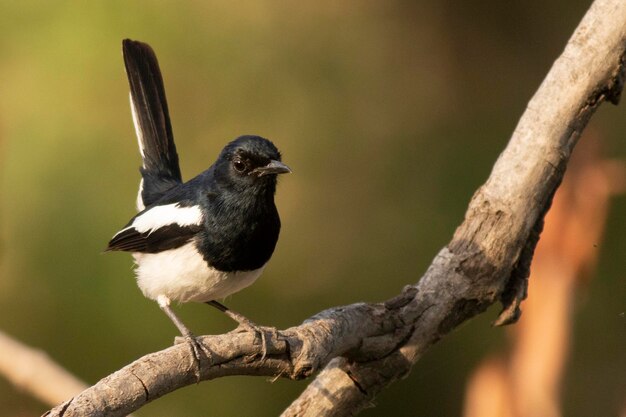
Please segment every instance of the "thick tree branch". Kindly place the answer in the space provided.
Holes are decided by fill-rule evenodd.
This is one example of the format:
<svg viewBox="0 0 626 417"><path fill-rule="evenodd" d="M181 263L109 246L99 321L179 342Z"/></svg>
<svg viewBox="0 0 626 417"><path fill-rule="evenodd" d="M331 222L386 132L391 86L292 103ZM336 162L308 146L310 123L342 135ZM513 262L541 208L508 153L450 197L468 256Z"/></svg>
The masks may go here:
<svg viewBox="0 0 626 417"><path fill-rule="evenodd" d="M626 184L626 164L601 158L601 136L586 133L570 161L568 171L546 218L546 226L534 257L528 300L524 304L524 320L508 333L510 345L506 352L492 353L482 362L469 379L464 408L464 417L510 416L523 417L561 417L560 394L572 339L574 301L584 283L590 279L599 254L598 248L605 230L611 198L623 191Z"/></svg>
<svg viewBox="0 0 626 417"><path fill-rule="evenodd" d="M202 343L211 354L202 361L200 372L202 381L230 375L252 375L281 376L294 379L306 378L325 365L334 357L353 352L355 356L363 359L378 358L392 352L409 338L415 317L405 316L402 308L416 293L410 288L405 295L398 297L386 304L357 304L323 311L299 326L284 331L270 332L267 339L267 358L262 361L260 339L257 335L246 332L233 332L223 335L201 337ZM194 363L188 344L182 343L159 352L147 355L107 377L66 403L55 408L47 415L84 416L122 416L163 395L180 387L196 383Z"/></svg>
<svg viewBox="0 0 626 417"><path fill-rule="evenodd" d="M406 287L398 297L381 304L357 304L325 310L297 327L274 333L269 339L268 358L260 360L260 341L251 334L239 333L204 337L202 342L212 354L201 363L201 380L231 375L269 375L300 379L326 367L294 403L284 412L282 416L334 416L354 414L371 404L376 394L392 382L406 375L413 365L430 346L457 326L500 299L505 307L497 323L513 323L519 315L519 304L525 296L528 269L546 211L566 169L567 162L580 133L599 104L606 100L617 103L622 90L626 41L626 3L621 0L597 0L588 12L528 106L504 152L499 157L488 180L472 198L465 219L448 245L442 249L417 285ZM192 357L187 345L183 344L146 356L105 378L70 401L50 411L50 416L122 416L173 390L195 382Z"/></svg>
<svg viewBox="0 0 626 417"><path fill-rule="evenodd" d="M457 325L483 311L500 297L505 307L497 323L512 323L519 315L519 304L525 296L529 265L545 214L565 171L568 160L581 132L596 109L605 99L617 105L621 94L625 77L626 23L626 3L621 0L596 0L587 13L524 112L507 147L498 159L488 180L474 195L463 222L446 248L441 251L417 286L418 294L409 306L436 302L437 307L429 312L432 320L420 321L408 343L392 355L414 364L429 346ZM380 362L359 363L347 361L339 366L327 367L291 406L284 412L282 416L326 416L351 415L368 406L379 391L406 373L405 368L391 369ZM341 399L341 406L323 407L317 405L320 398ZM353 384L339 377L341 373L349 374ZM326 377L333 372L334 378Z"/></svg>

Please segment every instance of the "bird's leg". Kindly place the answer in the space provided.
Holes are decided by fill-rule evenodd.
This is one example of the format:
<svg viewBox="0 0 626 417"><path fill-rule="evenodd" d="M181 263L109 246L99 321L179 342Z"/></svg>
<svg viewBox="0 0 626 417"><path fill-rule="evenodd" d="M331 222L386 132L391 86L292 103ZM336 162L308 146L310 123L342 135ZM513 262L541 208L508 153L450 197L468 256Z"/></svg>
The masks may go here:
<svg viewBox="0 0 626 417"><path fill-rule="evenodd" d="M268 346L266 337L265 333L261 327L257 325L246 317L241 314L230 309L224 305L214 300L212 300L205 303L216 308L238 323L240 325L237 327L248 330L260 335L262 346L262 351L261 362L266 358Z"/></svg>
<svg viewBox="0 0 626 417"><path fill-rule="evenodd" d="M241 314L230 309L217 301L213 300L205 303L216 308L238 323L240 326L251 329L254 329L259 327L253 322Z"/></svg>
<svg viewBox="0 0 626 417"><path fill-rule="evenodd" d="M194 334L187 328L173 311L170 306L170 302L169 298L163 295L159 295L157 298L157 302L160 307L176 326L185 340L189 345L192 351L192 354L194 358L195 370L195 374L199 383L200 380L200 351L203 351L207 357L210 357L210 352L199 342Z"/></svg>

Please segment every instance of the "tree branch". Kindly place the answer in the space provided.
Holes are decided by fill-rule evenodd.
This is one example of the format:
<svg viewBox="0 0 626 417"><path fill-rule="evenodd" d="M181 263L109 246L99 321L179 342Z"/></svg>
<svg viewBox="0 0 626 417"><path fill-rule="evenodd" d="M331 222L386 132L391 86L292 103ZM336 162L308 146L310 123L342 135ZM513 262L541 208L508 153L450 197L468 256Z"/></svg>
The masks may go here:
<svg viewBox="0 0 626 417"><path fill-rule="evenodd" d="M273 333L268 339L268 358L260 360L260 342L253 334L232 332L225 335L202 337L202 343L212 354L200 363L201 381L231 375L268 375L296 379L305 378L325 367L295 402L284 412L283 416L335 416L353 414L370 405L377 393L409 372L412 366L429 347L457 326L500 300L505 308L497 322L503 324L514 322L520 314L519 305L525 296L529 265L551 199L563 176L570 155L582 130L597 107L605 100L618 103L624 80L624 53L626 46L626 3L621 0L597 0L590 9L526 109L507 147L498 159L488 180L472 198L464 220L447 246L441 250L417 285L407 287L395 298L380 304L358 304L330 309L318 314L299 326ZM169 392L195 382L192 356L187 345L180 344L159 352L147 355L104 379L71 400L46 413L51 416L122 416Z"/></svg>
<svg viewBox="0 0 626 417"><path fill-rule="evenodd" d="M408 368L419 359L428 347L457 325L483 311L500 297L504 304L503 314L496 323L512 323L519 315L519 304L525 296L529 265L545 214L564 173L571 153L583 129L598 106L605 100L618 104L625 78L626 22L626 3L620 0L595 0L524 112L506 148L498 159L488 180L474 195L463 222L446 248L441 251L417 286L418 294L411 305L437 302L437 308L432 310L433 321L420 321L408 343L393 354L399 363L404 358ZM363 363L347 361L339 366L327 367L282 416L329 416L353 414L370 405L375 395L392 382L406 374L407 368L391 369L382 361ZM341 398L341 406L318 407L321 398ZM341 373L349 375L353 383L339 377Z"/></svg>
<svg viewBox="0 0 626 417"><path fill-rule="evenodd" d="M42 350L32 348L18 341L4 333L0 331L0 374L17 387L29 393L39 400L52 405L64 400L86 389L87 385L56 363Z"/></svg>

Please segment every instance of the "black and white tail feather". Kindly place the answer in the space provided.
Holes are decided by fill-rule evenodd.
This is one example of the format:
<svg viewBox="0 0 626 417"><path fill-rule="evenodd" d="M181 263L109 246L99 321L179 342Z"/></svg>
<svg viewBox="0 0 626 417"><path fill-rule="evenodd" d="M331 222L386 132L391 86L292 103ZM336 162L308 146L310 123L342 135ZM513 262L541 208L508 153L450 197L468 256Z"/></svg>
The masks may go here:
<svg viewBox="0 0 626 417"><path fill-rule="evenodd" d="M156 201L169 190L182 183L182 178L171 125L163 81L156 56L150 45L140 42L127 39L122 42L125 66L130 86L130 101L132 114L143 164L141 170L142 178L137 199L137 207L140 211Z"/></svg>

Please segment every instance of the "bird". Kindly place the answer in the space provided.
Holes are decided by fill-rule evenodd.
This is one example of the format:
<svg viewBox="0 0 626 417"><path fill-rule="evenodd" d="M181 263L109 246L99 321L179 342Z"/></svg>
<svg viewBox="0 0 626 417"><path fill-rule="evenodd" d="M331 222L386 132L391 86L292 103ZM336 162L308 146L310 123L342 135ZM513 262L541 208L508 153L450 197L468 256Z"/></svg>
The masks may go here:
<svg viewBox="0 0 626 417"><path fill-rule="evenodd" d="M194 335L172 310L171 303L202 302L216 307L247 329L259 332L258 326L241 314L229 309L218 301L249 286L259 278L272 255L278 240L281 224L274 199L278 175L290 173L291 169L281 161L281 153L270 140L254 135L240 136L226 145L211 166L187 182L183 182L171 124L162 75L154 50L145 42L124 39L122 43L123 56L130 89L130 106L142 161L140 183L136 203L138 213L110 239L105 250L130 252L136 264L135 272L138 286L145 297L156 301L191 346L195 358L198 362L202 347ZM266 351L264 335L261 331L264 358Z"/></svg>

